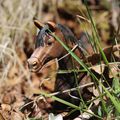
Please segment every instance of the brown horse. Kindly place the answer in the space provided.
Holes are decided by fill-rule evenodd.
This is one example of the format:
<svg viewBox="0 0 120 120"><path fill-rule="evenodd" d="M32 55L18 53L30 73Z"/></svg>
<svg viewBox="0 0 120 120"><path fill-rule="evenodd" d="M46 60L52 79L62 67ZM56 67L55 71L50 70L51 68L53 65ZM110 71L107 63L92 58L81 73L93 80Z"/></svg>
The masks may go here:
<svg viewBox="0 0 120 120"><path fill-rule="evenodd" d="M56 58L58 59L59 67L60 70L66 70L75 69L79 69L80 67L80 66L65 49L55 38L53 35L53 34L55 35L62 40L62 42L68 46L78 57L82 59L85 57L83 53L85 53L82 51L84 51L89 54L93 54L93 49L87 38L86 34L84 33L83 33L78 41L77 38L76 38L69 28L60 24L56 24L52 22L48 22L44 25L39 22L38 20L34 20L34 23L39 30L36 41L35 46L35 50L31 56L28 60L28 65L31 71L35 72L39 72L44 65L49 61ZM78 74L72 73L62 75L60 74L57 75L55 86L55 91L61 91L72 88L77 86L77 84L76 79L78 78L78 84L80 83L85 74L81 74L78 76ZM71 96L67 93L60 95L58 97L68 101L75 104L77 100L78 105L80 100L76 99L74 101L72 96L71 98L72 95L77 97L79 96L77 92L73 92L72 91ZM67 106L65 106L59 103L54 102L54 106L58 109L63 109Z"/></svg>
<svg viewBox="0 0 120 120"><path fill-rule="evenodd" d="M83 54L82 50L86 51L90 54L94 52L93 51L91 44L90 45L88 41L86 41L86 37L83 33L79 41L77 39L70 30L66 27L60 24L57 24L57 25L51 22L46 23L44 27L39 21L35 20L34 22L35 24L40 30L37 36L35 47L35 50L28 61L29 68L34 72L38 72L42 67L43 65L52 59L56 58L60 58L67 54L68 53L60 43L56 40L55 39L52 34L54 34L59 38L71 49L73 49L77 43L78 45L79 46L75 48L74 53L75 53L81 58L83 58ZM70 61L72 59L67 59L71 57L70 55L61 60L62 62L65 61L64 68L68 63L71 64ZM49 29L54 33L50 33L48 29ZM69 69L68 67L67 65L67 69ZM72 65L68 66L71 67L71 66Z"/></svg>

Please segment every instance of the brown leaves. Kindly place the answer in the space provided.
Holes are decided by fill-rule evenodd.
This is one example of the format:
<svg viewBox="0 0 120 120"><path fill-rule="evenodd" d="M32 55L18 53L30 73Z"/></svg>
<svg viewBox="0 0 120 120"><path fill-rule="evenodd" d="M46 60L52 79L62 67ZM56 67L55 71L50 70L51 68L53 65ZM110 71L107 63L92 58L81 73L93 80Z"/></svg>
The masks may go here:
<svg viewBox="0 0 120 120"><path fill-rule="evenodd" d="M103 51L108 61L111 61L111 58L114 57L115 60L120 61L120 56L115 55L114 53L118 51L119 53L120 49L120 44L117 45L111 46L110 46L103 49ZM91 55L86 58L87 59L83 61L86 61L92 63L92 65L94 65L100 61L103 60L103 59L100 53L95 53ZM112 55L113 55L114 56L112 56Z"/></svg>
<svg viewBox="0 0 120 120"><path fill-rule="evenodd" d="M59 68L57 59L54 59L50 61L43 66L38 75L39 76L40 75L41 82L40 85L41 85L50 91L54 91L56 76L57 72L58 68Z"/></svg>
<svg viewBox="0 0 120 120"><path fill-rule="evenodd" d="M119 72L120 74L120 68L119 67L120 63L118 62L114 63L116 62L112 63L109 63L108 69L109 69L107 74L109 75L109 78L112 78L118 75ZM91 69L92 70L99 74L100 75L102 75L104 73L105 69L107 66L105 64L101 64L101 65L92 66Z"/></svg>
<svg viewBox="0 0 120 120"><path fill-rule="evenodd" d="M0 120L24 120L25 117L24 116L21 112L13 110L8 110L7 106L8 108L8 105L5 105L3 106L7 108L5 110L1 109L3 110L0 110Z"/></svg>
<svg viewBox="0 0 120 120"><path fill-rule="evenodd" d="M0 114L0 120L5 120L5 118L3 116L1 112Z"/></svg>

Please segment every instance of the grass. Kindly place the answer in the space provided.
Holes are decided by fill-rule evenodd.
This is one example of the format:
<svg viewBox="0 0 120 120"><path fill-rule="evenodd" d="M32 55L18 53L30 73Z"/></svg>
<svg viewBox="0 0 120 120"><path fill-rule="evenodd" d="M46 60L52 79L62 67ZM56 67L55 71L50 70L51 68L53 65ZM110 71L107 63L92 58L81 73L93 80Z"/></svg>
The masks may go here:
<svg viewBox="0 0 120 120"><path fill-rule="evenodd" d="M9 80L8 75L11 68L12 67L18 65L18 71L21 71L19 75L17 76L20 76L25 73L26 69L21 60L21 50L22 52L24 48L25 34L26 32L27 34L28 40L29 38L28 42L33 43L32 36L34 32L33 29L33 25L32 20L36 13L36 9L39 8L39 10L41 9L41 5L38 4L37 1L35 2L31 0L14 0L10 1L8 0L4 0L6 1L1 1L0 8L1 13L0 16L0 52L0 62L2 65L2 67L0 67L0 75L1 81L0 79L1 85L5 80ZM30 75L28 73L24 76L28 79L30 79ZM39 14L38 17L39 19Z"/></svg>

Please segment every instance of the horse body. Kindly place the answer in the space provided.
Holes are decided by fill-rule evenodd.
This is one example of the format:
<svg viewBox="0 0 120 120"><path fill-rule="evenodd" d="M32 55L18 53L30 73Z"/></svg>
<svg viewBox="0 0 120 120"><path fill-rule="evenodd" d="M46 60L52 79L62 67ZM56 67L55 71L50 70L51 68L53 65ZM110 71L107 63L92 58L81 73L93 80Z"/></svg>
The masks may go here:
<svg viewBox="0 0 120 120"><path fill-rule="evenodd" d="M77 43L78 45L74 51L74 52L78 57L82 59L84 58L84 54L82 53L81 46L85 46L83 48L87 50L89 54L90 53L93 53L92 46L90 46L88 42L85 43L86 40L85 40L84 36L80 37L82 38L80 44L79 41L70 30L70 29L60 24L55 24L47 23L44 27L40 25L41 24L38 21L34 23L40 30L37 36L35 47L35 50L31 56L28 60L28 64L31 71L35 72L39 72L43 65L47 63L49 61L53 59L58 58L59 67L60 70L65 70L76 69L80 68L80 65L73 59L71 55L67 55L68 53L60 43L56 40L55 39L52 34L54 34L59 38L72 50ZM76 76L75 73L70 73L66 74L58 74L56 80L55 87L55 91L63 91L77 86L76 80ZM78 103L78 105L80 101L78 100L73 100L73 98L67 93L66 93L56 96L67 101L74 103L72 104ZM57 102L54 102L53 104L56 108L60 108L64 109L66 106L61 104ZM78 83L78 85L85 74L81 74L83 73L79 74ZM72 92L73 95L79 97L78 92ZM48 29L52 30L51 31L50 33ZM82 45L82 39L84 43ZM60 60L59 60L62 56L63 58ZM65 56L66 55L68 56Z"/></svg>

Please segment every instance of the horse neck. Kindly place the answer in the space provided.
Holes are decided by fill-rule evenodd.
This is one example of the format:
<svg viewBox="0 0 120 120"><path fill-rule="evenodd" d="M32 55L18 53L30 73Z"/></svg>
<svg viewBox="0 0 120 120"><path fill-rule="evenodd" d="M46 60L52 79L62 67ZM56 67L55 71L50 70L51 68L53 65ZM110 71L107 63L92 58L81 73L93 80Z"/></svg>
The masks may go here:
<svg viewBox="0 0 120 120"><path fill-rule="evenodd" d="M70 54L69 55L67 55L68 53L67 51L62 55L63 59L62 59L59 62L60 69L70 70L70 69L80 68L80 64ZM83 58L83 55L82 53L78 47L74 50L74 53L80 58ZM71 45L71 44L67 44L71 50L74 48L75 44L73 44ZM67 55L67 56L66 55ZM65 57L64 57L65 56Z"/></svg>

